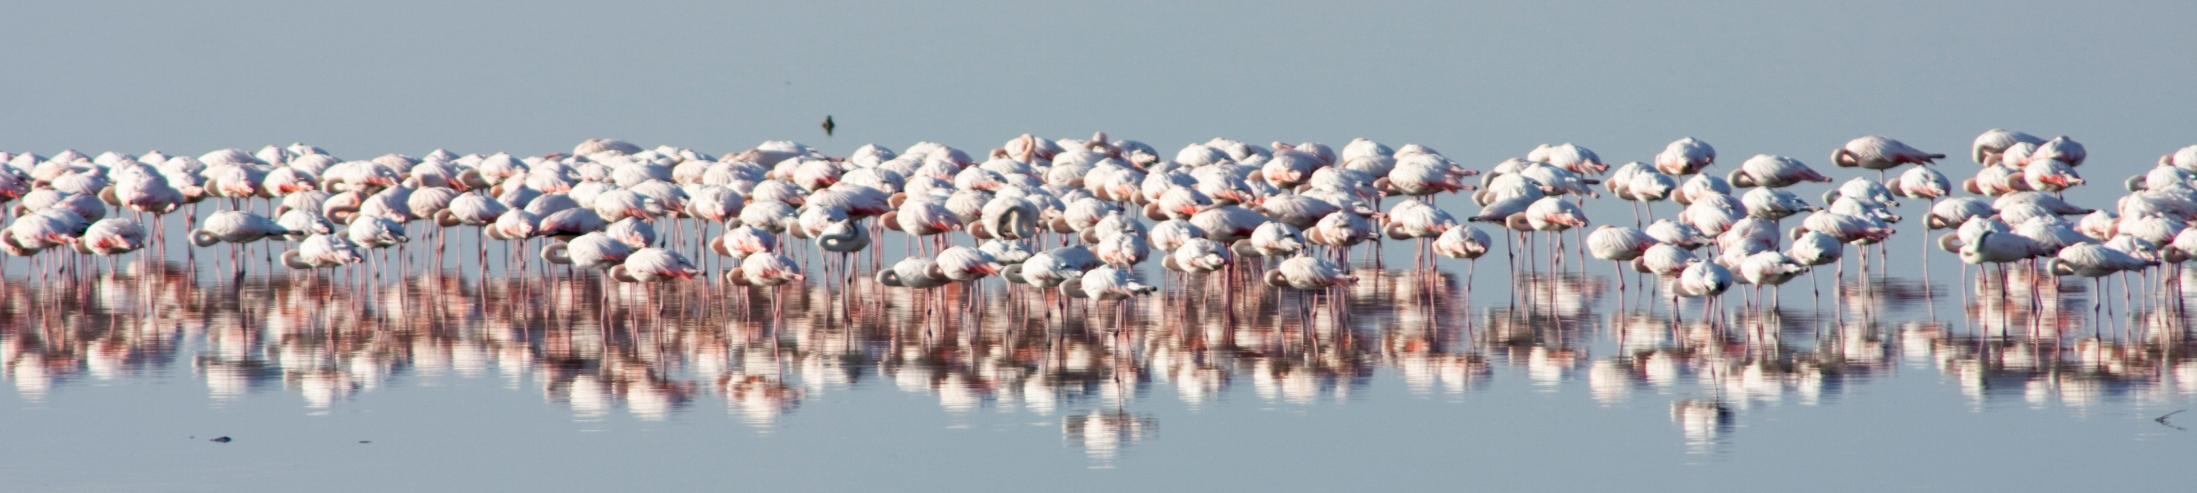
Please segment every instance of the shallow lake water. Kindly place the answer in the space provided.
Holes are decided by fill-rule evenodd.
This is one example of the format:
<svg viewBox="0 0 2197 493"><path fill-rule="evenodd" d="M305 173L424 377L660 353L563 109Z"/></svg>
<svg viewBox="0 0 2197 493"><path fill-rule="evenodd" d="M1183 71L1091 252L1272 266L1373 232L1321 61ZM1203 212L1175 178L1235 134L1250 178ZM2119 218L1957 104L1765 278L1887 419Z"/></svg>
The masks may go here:
<svg viewBox="0 0 2197 493"><path fill-rule="evenodd" d="M545 270L532 245L479 248L470 229L437 237L416 224L411 245L372 274L364 270L300 274L268 268L260 246L246 251L247 275L232 277L228 249L184 250L176 240L156 265L134 256L67 267L9 258L0 297L0 433L0 490L611 489L988 490L1471 488L1517 491L1754 486L1798 490L2163 489L2189 478L2197 414L2166 415L2197 405L2197 359L2180 298L2154 273L2127 296L2108 283L2108 312L2093 316L2090 282L1977 281L1950 255L1929 249L1910 220L1866 269L1850 260L1840 284L1827 269L1754 302L1738 287L1712 312L1692 300L1672 307L1653 284L1571 256L1550 273L1546 246L1511 261L1500 248L1473 265L1453 260L1416 272L1408 243L1354 253L1360 282L1336 300L1275 291L1248 274L1177 280L1150 266L1143 275L1167 290L1127 305L1067 303L989 281L980 294L957 288L921 293L827 280L812 252L808 285L766 292L701 282L651 286L606 284L597 276ZM692 224L663 224L668 243L695 254ZM1596 221L1631 224L1621 205L1596 205ZM1471 211L1459 197L1442 198L1445 209ZM895 259L906 247L889 241L877 247ZM163 223L179 239L179 218Z"/></svg>

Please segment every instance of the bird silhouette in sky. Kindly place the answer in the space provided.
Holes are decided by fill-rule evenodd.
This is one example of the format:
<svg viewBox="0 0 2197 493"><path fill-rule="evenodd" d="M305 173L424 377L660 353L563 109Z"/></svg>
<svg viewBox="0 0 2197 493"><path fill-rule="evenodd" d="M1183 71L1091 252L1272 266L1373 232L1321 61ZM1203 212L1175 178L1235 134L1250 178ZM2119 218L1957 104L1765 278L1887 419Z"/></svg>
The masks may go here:
<svg viewBox="0 0 2197 493"><path fill-rule="evenodd" d="M833 135L836 125L833 119L830 115L827 115L826 119L822 122L821 127L828 137Z"/></svg>

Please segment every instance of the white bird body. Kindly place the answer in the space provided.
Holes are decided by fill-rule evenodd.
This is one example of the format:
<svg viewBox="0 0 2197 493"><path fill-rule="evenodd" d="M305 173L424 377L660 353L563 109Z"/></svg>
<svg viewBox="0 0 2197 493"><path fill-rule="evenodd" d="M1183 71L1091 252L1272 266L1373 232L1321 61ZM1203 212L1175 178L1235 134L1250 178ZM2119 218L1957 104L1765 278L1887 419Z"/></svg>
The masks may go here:
<svg viewBox="0 0 2197 493"><path fill-rule="evenodd" d="M1680 176L1697 174L1715 162L1716 150L1707 143L1691 137L1685 137L1669 144L1655 157L1655 169L1664 174Z"/></svg>
<svg viewBox="0 0 2197 493"><path fill-rule="evenodd" d="M274 221L258 214L238 211L221 211L208 216L200 225L199 229L191 233L191 240L196 246L205 247L221 242L236 243L248 243L271 237L284 235L289 232L282 228Z"/></svg>
<svg viewBox="0 0 2197 493"><path fill-rule="evenodd" d="M945 277L954 281L971 281L998 274L1002 267L995 258L977 249L964 246L954 246L940 252L937 258L938 266Z"/></svg>
<svg viewBox="0 0 2197 493"><path fill-rule="evenodd" d="M1807 203L1796 194L1783 190L1767 188L1755 188L1742 195L1741 201L1748 216L1774 221L1800 213L1819 209Z"/></svg>
<svg viewBox="0 0 2197 493"><path fill-rule="evenodd" d="M1907 164L1927 165L1946 156L1942 154L1927 153L1894 139L1875 135L1870 135L1851 140L1831 154L1831 159L1837 167L1854 167L1876 170L1886 170Z"/></svg>
<svg viewBox="0 0 2197 493"><path fill-rule="evenodd" d="M1133 270L1106 266L1102 266L1084 273L1079 280L1081 291L1086 297L1107 301L1120 300L1150 294L1157 291L1156 287L1144 284L1135 277Z"/></svg>
<svg viewBox="0 0 2197 493"><path fill-rule="evenodd" d="M1811 266L1828 265L1837 262L1843 257L1844 243L1829 235L1820 233L1803 231L1794 240L1788 250L1788 257L1801 264Z"/></svg>
<svg viewBox="0 0 2197 493"><path fill-rule="evenodd" d="M1638 258L1658 242L1643 231L1636 228L1604 225L1598 227L1586 237L1589 253L1598 259L1623 262L1628 262Z"/></svg>
<svg viewBox="0 0 2197 493"><path fill-rule="evenodd" d="M1586 148L1569 143L1553 145L1542 144L1527 154L1527 160L1546 163L1578 174L1599 174L1607 171L1608 165L1604 164L1594 152Z"/></svg>
<svg viewBox="0 0 2197 493"><path fill-rule="evenodd" d="M1278 258L1296 255L1303 250L1307 242L1302 231L1289 225L1277 222L1261 224L1253 231L1248 240L1248 244L1259 256Z"/></svg>
<svg viewBox="0 0 2197 493"><path fill-rule="evenodd" d="M1193 238L1181 244L1169 254L1164 263L1172 269L1187 272L1214 272L1226 267L1232 261L1233 255L1227 246L1214 241L1202 238Z"/></svg>
<svg viewBox="0 0 2197 493"><path fill-rule="evenodd" d="M312 269L337 267L365 262L365 258L356 245L343 237L331 234L314 234L301 241L295 249L286 252L281 256L285 265L294 269Z"/></svg>
<svg viewBox="0 0 2197 493"><path fill-rule="evenodd" d="M1149 230L1148 235L1150 239L1151 246L1162 251L1173 251L1191 239L1202 239L1206 237L1206 233L1200 228L1186 221L1171 219L1156 223Z"/></svg>
<svg viewBox="0 0 2197 493"><path fill-rule="evenodd" d="M1094 245L1093 249L1106 264L1116 267L1127 268L1142 262L1150 253L1151 247L1144 234L1114 234Z"/></svg>
<svg viewBox="0 0 2197 493"><path fill-rule="evenodd" d="M2004 263L2028 259L2050 252L2045 251L2031 239L2014 234L1985 231L1972 240L1964 241L1960 248L1959 255L1962 261L1969 264Z"/></svg>
<svg viewBox="0 0 2197 493"><path fill-rule="evenodd" d="M625 282L654 282L676 280L690 280L701 275L701 271L694 266L688 259L674 251L660 248L643 248L630 253L620 264L610 268L608 273L612 278Z"/></svg>
<svg viewBox="0 0 2197 493"><path fill-rule="evenodd" d="M2197 145L2190 145L2161 156L2158 164L2163 167L2169 166L2188 171L2197 171Z"/></svg>
<svg viewBox="0 0 2197 493"><path fill-rule="evenodd" d="M1928 223L1929 229L1938 229L1955 228L1973 218L1995 216L1997 212L1988 201L1973 197L1957 197L1937 202L1932 207Z"/></svg>
<svg viewBox="0 0 2197 493"><path fill-rule="evenodd" d="M1746 208L1737 200L1722 196L1708 196L1697 199L1678 214L1679 221L1694 228L1704 234L1719 235L1746 215Z"/></svg>
<svg viewBox="0 0 2197 493"><path fill-rule="evenodd" d="M891 267L876 273L876 279L882 284L893 287L902 287L914 289L928 289L946 285L951 283L937 267L935 260L927 257L908 257L898 261ZM1041 263L1049 261L1050 257L1040 258L1041 254L1030 258ZM1026 264L1024 268L1026 272L1035 265Z"/></svg>
<svg viewBox="0 0 2197 493"><path fill-rule="evenodd" d="M402 225L385 217L363 215L354 219L346 228L346 236L353 242L368 249L395 246L409 241Z"/></svg>
<svg viewBox="0 0 2197 493"><path fill-rule="evenodd" d="M1808 271L1808 266L1778 251L1765 251L1752 254L1746 257L1739 263L1738 272L1740 281L1750 285L1763 286L1773 286L1780 285Z"/></svg>
<svg viewBox="0 0 2197 493"><path fill-rule="evenodd" d="M1458 221L1446 212L1423 202L1415 201L1404 201L1397 204L1390 212L1382 217L1382 229L1392 239L1422 239L1436 237L1457 225Z"/></svg>
<svg viewBox="0 0 2197 493"><path fill-rule="evenodd" d="M1230 242L1251 237L1256 230L1270 222L1265 216L1246 208L1231 205L1208 208L1191 217L1190 223L1207 232L1211 240Z"/></svg>
<svg viewBox="0 0 2197 493"><path fill-rule="evenodd" d="M798 264L781 254L769 252L746 256L738 268L728 270L724 275L727 280L737 285L772 287L800 281L805 278L800 269Z"/></svg>
<svg viewBox="0 0 2197 493"><path fill-rule="evenodd" d="M1534 230L1545 231L1558 231L1588 226L1587 215L1575 204L1558 197L1545 197L1534 202L1525 212L1525 218Z"/></svg>
<svg viewBox="0 0 2197 493"><path fill-rule="evenodd" d="M1672 176L1653 170L1647 170L1634 174L1625 182L1625 194L1630 196L1631 200L1644 203L1662 201L1670 198L1678 190L1679 184Z"/></svg>
<svg viewBox="0 0 2197 493"><path fill-rule="evenodd" d="M1871 244L1883 241L1892 235L1894 231L1881 221L1863 216L1857 216L1827 211L1818 211L1808 216L1803 222L1802 229L1825 234L1846 243Z"/></svg>
<svg viewBox="0 0 2197 493"><path fill-rule="evenodd" d="M2095 278L2123 272L2141 270L2147 268L2149 264L2133 255L2098 244L2079 244L2060 250L2049 263L2048 267L2055 275L2089 277Z"/></svg>
<svg viewBox="0 0 2197 493"><path fill-rule="evenodd" d="M1309 229L1331 214L1342 211L1341 207L1333 203L1304 195L1292 194L1284 194L1264 199L1259 203L1258 210L1274 221L1283 223L1302 229Z"/></svg>
<svg viewBox="0 0 2197 493"><path fill-rule="evenodd" d="M1694 201L1707 196L1718 196L1731 197L1733 192L1732 184L1725 179L1703 174L1697 174L1680 183L1678 190L1673 194L1673 200L1682 205L1691 205Z"/></svg>
<svg viewBox="0 0 2197 493"><path fill-rule="evenodd" d="M633 253L634 249L628 245L599 232L584 234L562 243L553 243L544 247L541 256L550 263L569 265L582 269L603 270L620 265ZM372 247L369 243L358 242L362 245Z"/></svg>
<svg viewBox="0 0 2197 493"><path fill-rule="evenodd" d="M1693 260L1678 276L1673 286L1673 292L1679 296L1690 298L1713 298L1721 295L1729 289L1734 281L1732 273L1726 268L1714 263Z"/></svg>
<svg viewBox="0 0 2197 493"><path fill-rule="evenodd" d="M1659 219L1644 229L1644 233L1659 243L1672 245L1685 250L1693 250L1711 244L1713 239L1691 225L1666 219Z"/></svg>
<svg viewBox="0 0 2197 493"><path fill-rule="evenodd" d="M1033 286L1043 289L1049 289L1080 277L1085 269L1055 255L1054 252L1041 252L1033 255L1017 266L1020 278ZM948 282L941 272L931 276L941 282ZM915 277L904 272L901 282L908 283L910 278Z"/></svg>
<svg viewBox="0 0 2197 493"><path fill-rule="evenodd" d="M1689 265L1700 261L1691 251L1666 243L1659 243L1647 249L1635 262L1637 270L1666 278L1678 277Z"/></svg>
<svg viewBox="0 0 2197 493"><path fill-rule="evenodd" d="M2039 160L2053 160L2062 162L2071 167L2079 166L2087 160L2087 152L2082 144L2065 135L2060 135L2039 144L2029 157L2032 162Z"/></svg>
<svg viewBox="0 0 2197 493"><path fill-rule="evenodd" d="M79 236L91 223L70 212L52 209L46 209L19 216L9 223L4 231L0 231L0 241L4 241L10 255L29 256L48 248L64 246L74 243Z"/></svg>
<svg viewBox="0 0 2197 493"><path fill-rule="evenodd" d="M1780 188L1808 182L1817 182L1828 183L1832 180L1795 159L1783 156L1759 154L1742 163L1740 167L1732 171L1726 178L1733 186Z"/></svg>
<svg viewBox="0 0 2197 493"><path fill-rule="evenodd" d="M1460 259L1476 259L1484 255L1489 249L1490 237L1484 232L1469 226L1462 226L1449 229L1435 239L1431 246L1435 253L1446 257Z"/></svg>
<svg viewBox="0 0 2197 493"><path fill-rule="evenodd" d="M293 239L300 239L309 235L328 234L333 234L335 230L334 224L314 210L304 209L294 209L283 213L276 219L277 225L288 231L287 236Z"/></svg>
<svg viewBox="0 0 2197 493"><path fill-rule="evenodd" d="M477 193L468 193L452 198L448 206L436 215L437 222L444 226L453 226L461 224L475 226L484 226L492 224L509 212L510 208L487 196Z"/></svg>
<svg viewBox="0 0 2197 493"><path fill-rule="evenodd" d="M1891 206L1882 202L1850 196L1842 196L1831 202L1829 207L1823 209L1830 212L1847 215L1867 218L1886 223L1898 223L1903 217L1893 212Z"/></svg>
<svg viewBox="0 0 2197 493"><path fill-rule="evenodd" d="M1369 218L1350 212L1344 211L1330 214L1311 228L1304 230L1304 238L1311 243L1330 247L1345 248L1378 238L1379 230Z"/></svg>
<svg viewBox="0 0 2197 493"><path fill-rule="evenodd" d="M2115 237L2124 235L2133 237L2155 245L2163 245L2169 243L2179 232L2188 229L2188 222L2171 216L2149 215L2123 218L2114 229L2116 234L2104 236L2109 240Z"/></svg>
<svg viewBox="0 0 2197 493"><path fill-rule="evenodd" d="M2026 204L2035 205L2057 215L2078 215L2091 213L2094 209L2077 206L2051 194L2029 191L2011 193L1998 197L1993 203L1993 207L2003 211L2017 204Z"/></svg>
<svg viewBox="0 0 2197 493"><path fill-rule="evenodd" d="M1974 177L1962 183L1962 189L1973 194L1996 197L2029 190L2028 183L2023 177L2021 168L2006 166L1988 166L1978 170Z"/></svg>
<svg viewBox="0 0 2197 493"><path fill-rule="evenodd" d="M1324 258L1305 256L1297 256L1283 261L1274 269L1265 273L1264 282L1271 286L1303 290L1316 290L1347 285L1356 282L1356 277L1350 275L1334 262Z"/></svg>
<svg viewBox="0 0 2197 493"><path fill-rule="evenodd" d="M1905 171L1891 183L1886 185L1894 196L1933 200L1944 197L1952 193L1951 183L1945 175L1934 168L1925 166L1917 166Z"/></svg>
<svg viewBox="0 0 2197 493"><path fill-rule="evenodd" d="M98 255L118 255L138 250L143 247L147 234L145 227L134 220L123 218L109 218L92 223L77 239L75 245L80 252Z"/></svg>
<svg viewBox="0 0 2197 493"><path fill-rule="evenodd" d="M777 236L766 230L749 226L732 227L708 243L711 249L721 255L738 259L743 259L750 255L773 251L777 245Z"/></svg>
<svg viewBox="0 0 2197 493"><path fill-rule="evenodd" d="M1985 132L1977 137L1972 144L1972 159L1978 164L1988 166L1997 165L2000 161L2001 155L2008 147L2019 143L2042 144L2045 140L2035 136L2017 131L1994 128Z"/></svg>

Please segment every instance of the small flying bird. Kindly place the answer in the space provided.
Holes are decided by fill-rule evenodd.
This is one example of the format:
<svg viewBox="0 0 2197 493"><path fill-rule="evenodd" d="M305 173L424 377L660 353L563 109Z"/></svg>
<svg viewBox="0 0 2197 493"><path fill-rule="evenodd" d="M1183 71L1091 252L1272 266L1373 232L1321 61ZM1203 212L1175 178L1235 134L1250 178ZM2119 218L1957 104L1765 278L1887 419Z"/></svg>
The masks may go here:
<svg viewBox="0 0 2197 493"><path fill-rule="evenodd" d="M822 122L821 127L828 137L833 136L836 126L836 125L831 115L827 115L826 119Z"/></svg>

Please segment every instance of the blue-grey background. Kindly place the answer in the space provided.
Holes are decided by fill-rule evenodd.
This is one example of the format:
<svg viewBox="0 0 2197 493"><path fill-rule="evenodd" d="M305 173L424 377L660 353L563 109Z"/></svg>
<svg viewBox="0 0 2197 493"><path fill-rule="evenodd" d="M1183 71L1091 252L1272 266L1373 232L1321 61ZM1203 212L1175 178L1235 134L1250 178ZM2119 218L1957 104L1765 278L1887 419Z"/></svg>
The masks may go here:
<svg viewBox="0 0 2197 493"><path fill-rule="evenodd" d="M1545 142L1580 142L1612 161L1645 160L1670 140L1691 134L1714 143L1730 163L1755 153L1789 154L1818 165L1844 139L1877 132L1955 156L1947 174L1964 178L1968 139L1991 126L2074 136L2089 145L2093 186L2074 195L2095 204L2117 194L2111 184L2171 149L2197 142L2196 2L2145 2L1502 3L1122 2L359 2L13 2L0 8L0 150L200 151L305 141L357 159L385 152L552 152L597 135L725 152L787 137L840 153L870 142L900 147L927 139L981 152L1021 132L1077 137L1099 129L1171 150L1210 137L1340 143L1357 136L1430 145L1466 163L1492 163ZM959 489L1320 489L1466 486L1508 491L1760 486L1833 491L1889 487L2029 490L2101 487L2167 489L2190 480L2191 436L2153 425L2150 417L2190 404L2189 392L2154 388L2132 402L2064 403L1969 398L1928 362L1916 362L1820 405L1770 404L1743 414L1717 455L1688 454L1667 404L1695 390L1600 404L1574 378L1555 388L1534 385L1516 368L1501 368L1488 388L1463 394L1407 392L1387 368L1351 400L1302 405L1263 400L1238 381L1224 402L1190 410L1163 388L1135 405L1160 417L1164 431L1100 471L1060 439L1060 419L1002 409L944 412L933 396L895 391L885 382L812 397L769 429L745 425L708 399L663 422L617 414L579 420L531 386L488 377L406 376L326 410L311 409L288 388L214 400L188 361L121 380L72 380L36 399L0 391L0 490L612 488ZM815 126L826 113L839 120L839 135L826 139ZM1956 271L1942 255L1934 267L1942 290ZM237 433L240 441L216 448L200 438ZM1501 287L1501 272L1480 272L1481 287Z"/></svg>
<svg viewBox="0 0 2197 493"><path fill-rule="evenodd" d="M2197 4L2173 1L2078 4L2062 2L1581 2L1556 5L1522 2L619 2L367 2L152 2L18 2L7 6L0 147L52 152L61 148L189 151L305 141L348 155L430 150L548 152L596 135L719 151L740 149L767 138L793 138L839 152L870 142L899 146L927 139L982 151L1024 131L1066 136L1104 129L1168 149L1221 134L1250 141L1346 140L1356 136L1432 145L1461 160L1494 162L1543 142L1578 142L1616 160L1643 159L1677 136L1698 135L1733 157L1768 151L1818 161L1845 138L1878 132L1955 154L1983 128L2004 127L2083 138L2099 163L2141 163L2196 139L2188 114L2197 104L2197 29L2187 28ZM828 113L841 123L840 136L825 140L815 125Z"/></svg>

